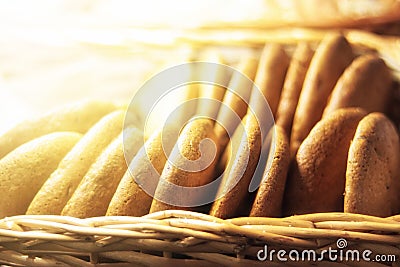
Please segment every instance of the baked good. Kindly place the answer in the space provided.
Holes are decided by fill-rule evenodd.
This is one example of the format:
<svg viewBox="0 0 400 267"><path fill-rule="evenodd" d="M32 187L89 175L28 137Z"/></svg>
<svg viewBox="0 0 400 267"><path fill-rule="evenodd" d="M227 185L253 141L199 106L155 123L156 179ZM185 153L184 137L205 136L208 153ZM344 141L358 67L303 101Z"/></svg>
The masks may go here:
<svg viewBox="0 0 400 267"><path fill-rule="evenodd" d="M72 195L82 179L96 159L114 138L121 132L125 113L124 111L115 111L104 117L92 127L66 155L61 161L57 169L53 172L40 189L32 201L27 211L27 214L51 214L60 215L62 210Z"/></svg>
<svg viewBox="0 0 400 267"><path fill-rule="evenodd" d="M47 134L50 133L60 131L68 131L84 133L103 116L111 112L117 108L113 103L96 101L86 101L62 107L39 117L24 121L20 123L0 136L0 159L19 146L29 141Z"/></svg>
<svg viewBox="0 0 400 267"><path fill-rule="evenodd" d="M282 214L282 204L288 170L289 169L290 157L289 141L284 129L279 126L276 126L270 130L270 135L273 135L272 142L273 149L271 149L269 157L273 158L271 164L266 166L265 171L256 195L250 214L250 216L265 217L280 217Z"/></svg>
<svg viewBox="0 0 400 267"><path fill-rule="evenodd" d="M72 145L47 177L40 176L33 185L35 196L29 206L18 213L39 214L60 214L83 218L104 215L126 215L141 216L147 213L169 209L185 209L208 212L222 218L241 216L278 216L289 214L348 210L385 216L399 212L397 192L399 182L392 177L398 175L398 134L383 115L372 114L363 119L371 111L387 112L391 119L396 118L391 99L395 76L378 53L354 44L354 31L345 32L353 46L340 34L328 34L319 45L315 43L300 43L297 47L274 43L265 45L260 60L251 56L257 47L240 60L239 70L248 77L234 71L227 89L218 86L194 84L179 87L178 91L159 101L174 111L164 110L162 105L154 110L151 118L138 117L143 103L139 101L133 106L116 106L112 104L85 104L79 108L51 114L48 128L43 127L45 132L60 129L64 127L82 131L84 135ZM185 73L197 80L205 75L212 80L227 83L229 71L222 67ZM276 150L271 149L271 161L265 158L272 132L276 139ZM123 134L135 144L122 147L122 124L132 126ZM167 130L171 125L179 129L170 134L159 129L165 118ZM368 194L384 200L371 203L359 200ZM86 121L78 126L71 126L74 115ZM214 101L217 105L203 105L197 98ZM18 137L22 132L18 127L7 134ZM272 126L275 112L277 117L277 126L265 137ZM28 127L40 127L45 122L43 118ZM226 169L221 181L215 179L220 173L220 168ZM390 202L390 209L379 208L384 202ZM344 197L346 173L349 193ZM2 159L6 159L19 149L12 149ZM43 132L33 130L28 139ZM170 145L172 153L165 149L164 144ZM142 131L135 128L144 125L144 138ZM382 153L368 155L372 151L381 151ZM372 186L371 177L378 180ZM129 109L127 117L122 108ZM94 105L94 110L88 110L89 105ZM287 152L290 145L294 154ZM360 164L371 167L360 169ZM218 56L214 62L223 62ZM23 158L21 153L14 158ZM294 160L290 169L289 160ZM12 162L7 162L11 166L17 166ZM390 188L384 190L383 183ZM368 205L374 208L366 211ZM154 135L152 129L159 130ZM131 167L127 171L127 161ZM282 213L282 194L284 198Z"/></svg>
<svg viewBox="0 0 400 267"><path fill-rule="evenodd" d="M262 144L261 131L256 117L251 112L243 118L243 125L237 128L230 142L231 149L231 153L227 156L228 160L227 166L223 175L216 197L216 199L212 205L210 212L211 215L222 218L230 218L236 216L239 210L240 203L245 200L249 193L248 188L257 166L261 151Z"/></svg>
<svg viewBox="0 0 400 267"><path fill-rule="evenodd" d="M226 90L222 85L228 84L230 78L225 68L223 60L219 54L214 53L210 53L204 57L205 62L210 62L215 64L207 64L204 68L199 70L198 77L196 76L195 80L203 81L207 79L207 83L200 83L198 86L199 92L197 102L197 106L196 115L205 116L214 119L217 117L221 103L223 100ZM209 82L216 83L211 85Z"/></svg>
<svg viewBox="0 0 400 267"><path fill-rule="evenodd" d="M277 44L267 44L264 48L262 53L260 59L254 82L258 89L262 92L270 107L272 114L275 116L277 110L282 88L286 73L289 63L289 57L281 45ZM253 89L252 94L250 98L250 102L249 106L254 109L255 114L258 107L256 102L259 97Z"/></svg>
<svg viewBox="0 0 400 267"><path fill-rule="evenodd" d="M241 61L238 67L238 71L235 71L232 76L222 102L216 121L214 129L215 134L222 151L225 148L229 141L230 135L232 135L240 121L245 115L247 111L247 104L249 100L253 85L249 82L254 80L257 68L258 60L254 56ZM248 80L244 78L243 75L247 76Z"/></svg>
<svg viewBox="0 0 400 267"><path fill-rule="evenodd" d="M142 216L149 213L150 208L156 188L168 156L176 141L177 133L177 129L166 127L161 131L154 133L146 142L131 162L128 169L122 178L115 193L112 198L108 207L106 215L110 216L117 215Z"/></svg>
<svg viewBox="0 0 400 267"><path fill-rule="evenodd" d="M338 81L330 97L330 99L324 111L324 116L326 116L335 110L348 107L359 107L368 112L385 112L388 108L392 91L393 78L390 70L381 58L374 54L365 54L367 55L362 55L355 59L345 71Z"/></svg>
<svg viewBox="0 0 400 267"><path fill-rule="evenodd" d="M129 147L133 157L143 143L143 132L134 127L128 127L108 145L91 166L66 204L60 215L71 216L81 218L100 216L106 215L106 211L120 181L127 169L127 165L125 161L123 147Z"/></svg>
<svg viewBox="0 0 400 267"><path fill-rule="evenodd" d="M150 210L152 212L170 209L186 209L191 210L205 203L209 197L204 194L211 194L211 192L202 192L201 187L213 181L215 170L217 160L219 156L217 140L213 130L214 126L214 122L210 119L202 118L194 118L185 125L170 155L161 175L160 180L157 186ZM198 187L190 191L191 187Z"/></svg>
<svg viewBox="0 0 400 267"><path fill-rule="evenodd" d="M36 193L49 176L57 167L60 161L65 155L81 138L81 134L73 132L56 132L50 134L44 135L28 142L20 146L8 154L0 160L0 192L0 217L24 214Z"/></svg>
<svg viewBox="0 0 400 267"><path fill-rule="evenodd" d="M327 34L321 42L317 49L308 69L300 95L293 122L291 137L290 141L291 145L291 154L294 155L300 145L307 136L312 128L321 118L329 96L335 85L338 79L346 68L352 62L354 55L351 46L343 36L336 34Z"/></svg>
<svg viewBox="0 0 400 267"><path fill-rule="evenodd" d="M376 216L386 217L400 213L400 147L399 136L392 122L383 113L371 113L360 121L349 150L347 164L345 193L344 200L344 211L348 212L366 214Z"/></svg>
<svg viewBox="0 0 400 267"><path fill-rule="evenodd" d="M343 196L345 184L347 157L349 147L359 122L366 114L366 112L357 108L339 109L317 123L310 133L300 146L290 171L285 191L284 202L285 214L299 214L317 212L343 211Z"/></svg>
<svg viewBox="0 0 400 267"><path fill-rule="evenodd" d="M278 107L276 114L276 124L282 127L286 133L287 136L290 137L292 126L294 116L299 99L300 94L302 89L304 80L312 58L314 54L314 52L308 43L299 43L296 48L291 59L290 63L285 80L283 86Z"/></svg>

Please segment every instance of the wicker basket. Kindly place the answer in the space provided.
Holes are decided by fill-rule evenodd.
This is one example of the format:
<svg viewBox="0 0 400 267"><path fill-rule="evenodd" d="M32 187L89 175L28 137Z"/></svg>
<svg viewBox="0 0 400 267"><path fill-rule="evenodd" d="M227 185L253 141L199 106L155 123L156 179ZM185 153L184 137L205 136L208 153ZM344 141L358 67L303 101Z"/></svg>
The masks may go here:
<svg viewBox="0 0 400 267"><path fill-rule="evenodd" d="M224 220L198 213L185 211L170 210L139 217L102 217L83 219L59 216L32 216L26 215L7 218L0 221L0 262L11 264L17 266L183 266L195 266L309 266L311 263L316 266L399 266L394 262L400 258L400 215L387 218L380 218L363 215L336 213L324 213L294 216L285 218L239 218ZM355 256L346 255L346 251L359 251L360 262ZM365 251L372 251L368 255L369 262L363 260L362 256ZM281 255L278 259L276 251L285 251L285 255ZM330 257L326 252L330 250L337 250ZM308 256L310 250L315 251L315 255ZM384 262L375 262L379 259L388 259ZM276 254L266 254L274 250Z"/></svg>
<svg viewBox="0 0 400 267"><path fill-rule="evenodd" d="M199 213L175 210L170 210L139 217L101 217L82 219L60 216L23 215L0 219L0 263L13 266L180 266L311 266L400 266L400 215L384 218L363 215L340 213L324 213L301 215L283 218L261 218L255 217L237 218L225 220ZM356 30L342 32L351 43L363 47L376 49L392 69L397 77L400 69L400 37L384 37ZM260 45L266 42L293 43L300 40L317 41L326 33L315 30L302 30L297 29L274 35L273 31L263 33L255 32L240 40L226 36L225 42L236 45ZM188 36L190 42L201 46L203 42L213 43L213 40L206 40L201 32L194 36Z"/></svg>

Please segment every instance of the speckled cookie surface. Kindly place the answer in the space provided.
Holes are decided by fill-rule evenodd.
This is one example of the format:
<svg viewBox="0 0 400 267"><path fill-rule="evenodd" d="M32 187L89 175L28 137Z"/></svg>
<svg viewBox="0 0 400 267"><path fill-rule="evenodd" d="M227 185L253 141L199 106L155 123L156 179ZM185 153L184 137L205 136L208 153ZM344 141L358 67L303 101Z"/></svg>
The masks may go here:
<svg viewBox="0 0 400 267"><path fill-rule="evenodd" d="M349 150L346 177L346 183L344 203L344 211L349 212L367 214L377 216L389 216L398 213L400 204L399 198L400 184L400 176L399 172L400 164L400 149L398 133L390 120L380 113L371 113L362 120L359 124L354 138Z"/></svg>
<svg viewBox="0 0 400 267"><path fill-rule="evenodd" d="M270 157L274 157L269 168L267 167L265 171L250 213L250 216L256 216L277 217L281 216L282 200L286 182L290 159L289 141L284 129L279 126L275 126L272 131L274 131L274 150Z"/></svg>
<svg viewBox="0 0 400 267"><path fill-rule="evenodd" d="M287 214L299 214L315 212L320 212L339 211L343 210L343 195L345 184L345 178L348 150L359 121L367 114L360 109L351 108L349 109L341 109L332 113L331 115L317 123L310 133L301 145L298 151L288 176L288 180L285 195L285 209Z"/></svg>

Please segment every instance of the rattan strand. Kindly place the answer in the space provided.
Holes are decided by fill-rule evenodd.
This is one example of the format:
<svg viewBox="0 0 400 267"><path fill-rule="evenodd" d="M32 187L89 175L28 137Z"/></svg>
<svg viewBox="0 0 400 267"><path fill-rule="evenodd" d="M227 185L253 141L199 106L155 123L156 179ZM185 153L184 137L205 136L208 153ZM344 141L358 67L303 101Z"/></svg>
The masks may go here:
<svg viewBox="0 0 400 267"><path fill-rule="evenodd" d="M0 262L17 266L160 266L231 266L266 266L265 262L258 261L256 253L266 245L276 249L313 249L319 252L329 247L334 247L338 238L345 238L350 248L369 249L375 253L400 256L400 225L399 216L384 218L362 215L338 213L324 213L293 216L285 218L237 218L225 220L194 212L175 210L170 210L139 217L102 217L83 219L61 216L45 216L25 215L5 218L0 221ZM377 263L353 262L334 263L327 261L313 263L317 266L385 266ZM277 261L269 262L270 266L283 266L289 264ZM288 266L309 266L303 262L293 262Z"/></svg>

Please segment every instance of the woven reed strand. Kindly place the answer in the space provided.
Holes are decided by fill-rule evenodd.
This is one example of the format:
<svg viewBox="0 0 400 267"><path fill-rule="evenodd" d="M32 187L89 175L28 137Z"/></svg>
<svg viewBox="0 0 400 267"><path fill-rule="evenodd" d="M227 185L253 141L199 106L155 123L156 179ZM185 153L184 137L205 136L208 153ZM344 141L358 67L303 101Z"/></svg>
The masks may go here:
<svg viewBox="0 0 400 267"><path fill-rule="evenodd" d="M249 217L224 220L207 215L188 211L170 210L139 217L101 217L82 219L60 216L23 215L0 219L0 263L18 266L172 266L232 266L266 266L265 262L257 261L256 253L266 245L274 249L312 249L318 252L330 246L334 247L338 238L346 238L350 248L369 249L376 253L400 256L400 215L387 218L381 218L363 215L340 213L323 213L293 216L284 218L265 218ZM337 263L326 261L313 263L317 266L385 266L380 263L350 262ZM283 266L284 262L268 262L269 266ZM292 266L309 266L304 262L293 262Z"/></svg>

